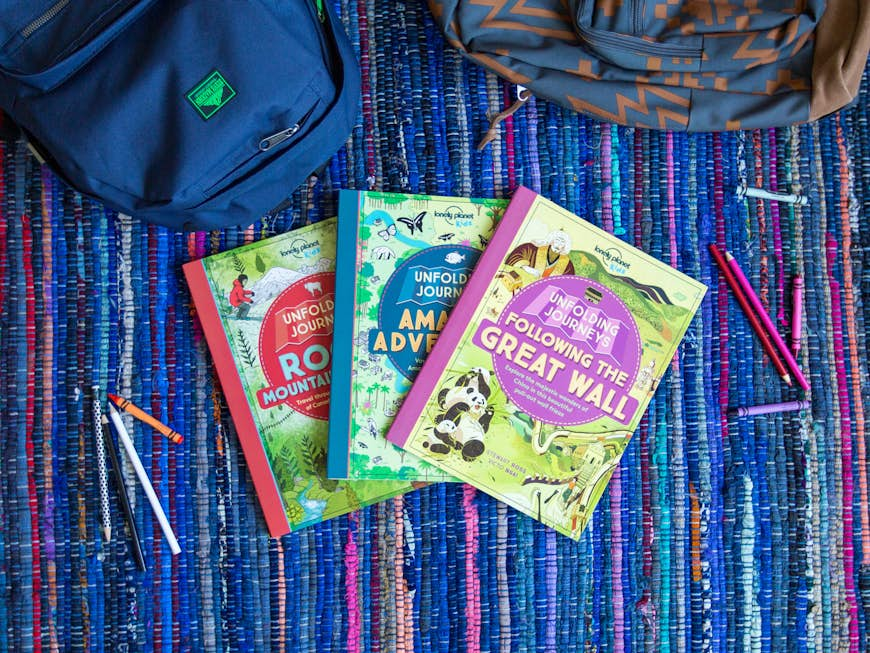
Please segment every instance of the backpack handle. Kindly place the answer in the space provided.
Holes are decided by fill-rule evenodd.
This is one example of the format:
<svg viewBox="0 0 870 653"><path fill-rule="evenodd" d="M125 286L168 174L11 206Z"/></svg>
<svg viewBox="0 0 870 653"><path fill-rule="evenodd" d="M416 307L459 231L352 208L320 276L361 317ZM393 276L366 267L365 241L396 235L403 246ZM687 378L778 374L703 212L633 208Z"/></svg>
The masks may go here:
<svg viewBox="0 0 870 653"><path fill-rule="evenodd" d="M0 74L42 91L48 91L61 84L109 44L156 2L156 0L140 0L84 44L67 56L38 71L26 71L16 67L7 54L0 55Z"/></svg>

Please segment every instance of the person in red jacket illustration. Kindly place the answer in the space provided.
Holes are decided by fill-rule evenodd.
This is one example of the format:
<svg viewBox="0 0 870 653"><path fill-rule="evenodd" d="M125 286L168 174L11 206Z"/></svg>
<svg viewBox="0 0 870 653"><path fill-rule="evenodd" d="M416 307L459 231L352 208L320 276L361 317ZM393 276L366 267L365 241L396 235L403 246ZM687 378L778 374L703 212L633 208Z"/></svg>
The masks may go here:
<svg viewBox="0 0 870 653"><path fill-rule="evenodd" d="M248 279L247 275L241 273L233 283L233 288L229 295L230 304L237 309L237 317L240 319L245 319L253 301L251 298L255 294L253 291L245 290L244 286Z"/></svg>

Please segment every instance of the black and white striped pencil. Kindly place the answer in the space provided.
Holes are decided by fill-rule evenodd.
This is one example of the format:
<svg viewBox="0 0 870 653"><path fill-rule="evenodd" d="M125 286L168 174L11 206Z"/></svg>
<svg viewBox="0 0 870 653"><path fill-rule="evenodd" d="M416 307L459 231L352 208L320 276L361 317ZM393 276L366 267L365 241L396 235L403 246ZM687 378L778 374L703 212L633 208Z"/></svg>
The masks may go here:
<svg viewBox="0 0 870 653"><path fill-rule="evenodd" d="M93 398L92 402L93 423L97 461L97 468L100 498L102 532L105 542L111 541L111 515L109 506L108 485L108 478L106 464L106 455L102 433L102 407L98 396L99 392L99 386L92 386Z"/></svg>

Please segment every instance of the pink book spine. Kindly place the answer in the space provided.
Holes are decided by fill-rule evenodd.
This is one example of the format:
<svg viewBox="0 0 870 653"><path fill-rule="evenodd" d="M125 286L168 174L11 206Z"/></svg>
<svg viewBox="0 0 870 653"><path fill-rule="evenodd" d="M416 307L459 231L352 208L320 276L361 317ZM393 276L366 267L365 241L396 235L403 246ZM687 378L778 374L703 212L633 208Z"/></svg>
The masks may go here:
<svg viewBox="0 0 870 653"><path fill-rule="evenodd" d="M469 282L451 313L454 316L471 316L483 300L488 286L495 275L537 195L534 191L520 185L516 191L494 235L481 256ZM448 320L435 345L423 365L410 391L399 410L387 435L388 440L403 448L410 433L434 390L435 386L451 355L457 346L468 324L466 320L454 318Z"/></svg>

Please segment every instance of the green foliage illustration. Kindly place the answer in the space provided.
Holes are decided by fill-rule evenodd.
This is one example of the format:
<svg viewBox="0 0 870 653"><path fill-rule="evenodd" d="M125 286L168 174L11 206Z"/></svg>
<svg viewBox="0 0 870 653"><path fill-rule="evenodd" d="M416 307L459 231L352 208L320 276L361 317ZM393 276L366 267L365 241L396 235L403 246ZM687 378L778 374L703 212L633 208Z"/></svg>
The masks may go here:
<svg viewBox="0 0 870 653"><path fill-rule="evenodd" d="M237 332L239 346L238 349L239 356L244 363L249 367L255 367L257 363L257 360L255 352L248 341L243 330L239 328Z"/></svg>
<svg viewBox="0 0 870 653"><path fill-rule="evenodd" d="M259 358L258 344L263 320L275 298L291 283L314 271L332 271L335 259L336 220L332 219L207 258L204 263L215 303L219 308L223 328L235 358L234 362L217 362L230 365L241 380L245 393L244 397L255 423L283 501L291 529L295 530L351 511L412 489L410 483L394 482L362 483L330 480L326 476L327 423L296 411L289 404L279 403L268 408L261 408L256 392L269 386ZM227 299L237 275L248 274L247 288L255 293L246 319L238 320ZM317 245L317 257L294 257L290 244L300 240Z"/></svg>

